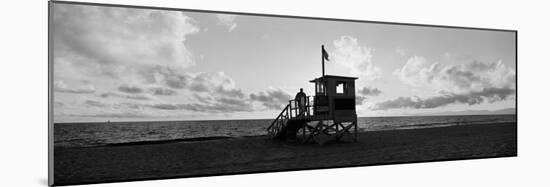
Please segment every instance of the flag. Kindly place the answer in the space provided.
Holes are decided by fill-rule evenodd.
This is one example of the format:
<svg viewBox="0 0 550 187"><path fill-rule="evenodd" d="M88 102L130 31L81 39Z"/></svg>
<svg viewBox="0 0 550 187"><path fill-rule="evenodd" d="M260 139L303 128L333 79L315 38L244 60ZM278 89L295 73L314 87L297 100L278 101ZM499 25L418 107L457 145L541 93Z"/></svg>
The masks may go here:
<svg viewBox="0 0 550 187"><path fill-rule="evenodd" d="M325 50L323 45L322 47L322 58L328 61L329 61L329 56L327 52Z"/></svg>

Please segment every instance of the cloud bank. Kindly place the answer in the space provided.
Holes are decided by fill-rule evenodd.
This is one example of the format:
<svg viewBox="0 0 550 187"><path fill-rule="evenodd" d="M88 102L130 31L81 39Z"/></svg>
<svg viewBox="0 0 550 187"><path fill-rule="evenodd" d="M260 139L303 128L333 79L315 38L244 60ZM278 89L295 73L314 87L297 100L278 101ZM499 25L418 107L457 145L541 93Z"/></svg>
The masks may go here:
<svg viewBox="0 0 550 187"><path fill-rule="evenodd" d="M444 66L438 63L428 63L427 59L419 56L415 56L410 58L402 68L394 71L394 75L398 76L403 83L414 87L432 89L436 91L438 95L431 97L402 97L377 103L372 109L375 110L382 110L404 108L420 109L441 107L452 104L463 104L474 105L481 104L485 102L492 103L506 100L510 98L515 98L516 82L516 78L515 69L504 64L500 61L492 62L486 62L474 61L459 65L452 65Z"/></svg>
<svg viewBox="0 0 550 187"><path fill-rule="evenodd" d="M505 100L511 97L515 94L515 90L508 88L486 88L482 90L477 92L472 92L464 94L449 94L438 96L426 98L412 97L399 97L395 99L382 102L376 104L372 109L375 110L383 110L401 108L423 109L434 108L444 106L451 104L464 104L473 105L480 104L484 102L492 103Z"/></svg>
<svg viewBox="0 0 550 187"><path fill-rule="evenodd" d="M402 68L394 71L394 75L398 76L406 84L417 87L428 86L438 91L442 91L454 93L465 93L475 91L481 91L486 88L515 88L516 77L515 73L515 69L506 65L502 61L490 62L471 61L473 62L457 65L452 65L444 66L439 63L428 63L427 59L419 56L415 56L410 58Z"/></svg>
<svg viewBox="0 0 550 187"><path fill-rule="evenodd" d="M63 59L72 63L76 66L84 66L116 74L117 70L124 71L126 67L146 65L160 65L185 68L194 64L191 54L184 44L187 35L198 32L199 28L193 25L191 19L179 11L167 11L110 7L56 4L53 13L53 45L56 59ZM110 72L108 68L115 68Z"/></svg>
<svg viewBox="0 0 550 187"><path fill-rule="evenodd" d="M381 91L377 88L363 87L362 89L358 90L358 93L365 96L377 96L381 94Z"/></svg>
<svg viewBox="0 0 550 187"><path fill-rule="evenodd" d="M291 95L285 91L281 89L270 88L266 90L257 93L253 93L249 95L251 100L259 102L268 109L272 109L279 110L288 103L289 100L293 99Z"/></svg>
<svg viewBox="0 0 550 187"><path fill-rule="evenodd" d="M372 50L373 49L361 46L356 38L349 36L342 36L338 39L333 41L334 50L332 51L330 55L332 59L331 60L345 67L349 68L353 76L360 76L365 79L372 80L380 78L381 74L381 70L373 65L372 60Z"/></svg>
<svg viewBox="0 0 550 187"><path fill-rule="evenodd" d="M57 92L69 93L80 94L85 94L94 93L95 91L95 87L92 85L88 83L82 84L80 86L76 87L70 87L62 80L58 80L54 82L54 91Z"/></svg>

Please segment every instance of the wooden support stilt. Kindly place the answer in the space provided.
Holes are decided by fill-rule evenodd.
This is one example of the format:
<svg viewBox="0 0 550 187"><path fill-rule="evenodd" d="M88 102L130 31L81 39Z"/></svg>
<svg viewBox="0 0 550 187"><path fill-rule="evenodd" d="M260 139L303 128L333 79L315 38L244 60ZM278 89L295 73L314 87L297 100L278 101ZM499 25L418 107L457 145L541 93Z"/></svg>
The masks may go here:
<svg viewBox="0 0 550 187"><path fill-rule="evenodd" d="M357 142L357 133L358 129L357 125L358 127L357 122L357 115L355 115L355 119L353 123L354 127L354 142Z"/></svg>

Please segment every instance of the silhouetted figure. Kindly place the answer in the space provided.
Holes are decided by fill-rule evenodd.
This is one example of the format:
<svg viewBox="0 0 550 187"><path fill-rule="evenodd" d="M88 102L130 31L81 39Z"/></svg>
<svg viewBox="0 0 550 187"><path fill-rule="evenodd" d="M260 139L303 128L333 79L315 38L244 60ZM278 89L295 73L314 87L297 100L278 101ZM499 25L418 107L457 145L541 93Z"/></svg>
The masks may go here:
<svg viewBox="0 0 550 187"><path fill-rule="evenodd" d="M295 97L295 100L298 106L297 105L298 111L298 116L302 116L306 110L306 103L307 97L305 93L303 92L303 88L300 88L300 92L297 93Z"/></svg>

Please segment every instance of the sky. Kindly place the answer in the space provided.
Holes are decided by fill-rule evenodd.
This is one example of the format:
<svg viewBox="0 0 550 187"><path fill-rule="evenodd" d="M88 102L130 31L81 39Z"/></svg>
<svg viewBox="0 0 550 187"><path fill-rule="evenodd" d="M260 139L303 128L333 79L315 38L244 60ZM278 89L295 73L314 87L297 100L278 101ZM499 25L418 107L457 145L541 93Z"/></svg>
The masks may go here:
<svg viewBox="0 0 550 187"><path fill-rule="evenodd" d="M302 87L308 96L313 93L313 85L308 81L321 76L321 45L324 45L330 60L325 63L326 74L356 77L356 108L359 116L396 116L472 110L497 110L515 108L516 92L516 38L514 32L335 21L177 11L74 5L57 3L53 5L51 15L53 72L54 122L178 120L257 119L274 118Z"/></svg>

